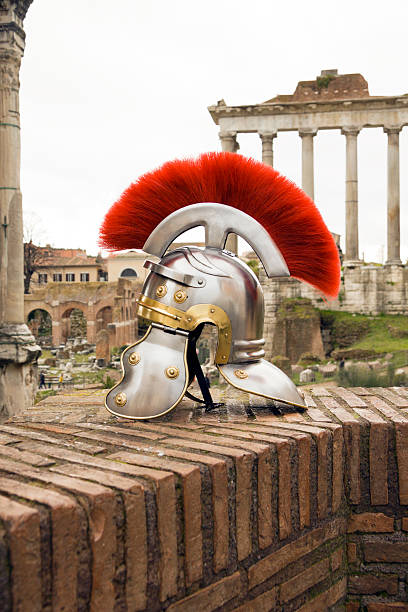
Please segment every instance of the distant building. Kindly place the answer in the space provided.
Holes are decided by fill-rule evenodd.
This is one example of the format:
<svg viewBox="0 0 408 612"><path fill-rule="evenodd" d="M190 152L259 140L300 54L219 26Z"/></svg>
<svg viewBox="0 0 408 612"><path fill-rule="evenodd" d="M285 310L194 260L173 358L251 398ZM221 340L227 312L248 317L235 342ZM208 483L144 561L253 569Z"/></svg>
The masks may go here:
<svg viewBox="0 0 408 612"><path fill-rule="evenodd" d="M49 283L94 282L98 282L107 280L107 276L105 264L105 260L100 256L95 257L87 255L86 251L82 249L71 249L55 248L48 246L41 247L42 257L41 262L37 270L33 275L31 283L33 288L45 285Z"/></svg>
<svg viewBox="0 0 408 612"><path fill-rule="evenodd" d="M143 266L147 256L145 252L133 250L125 253L111 254L105 259L105 265L107 273L107 277L110 282L118 280L120 278L126 278L130 280L138 280L143 283L148 271Z"/></svg>

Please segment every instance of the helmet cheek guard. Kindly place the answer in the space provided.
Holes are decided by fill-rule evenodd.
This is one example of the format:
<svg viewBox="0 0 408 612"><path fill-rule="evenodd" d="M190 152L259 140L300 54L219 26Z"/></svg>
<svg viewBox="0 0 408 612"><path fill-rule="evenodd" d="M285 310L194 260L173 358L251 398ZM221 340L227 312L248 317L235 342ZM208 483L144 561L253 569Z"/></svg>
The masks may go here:
<svg viewBox="0 0 408 612"><path fill-rule="evenodd" d="M209 323L217 327L218 339L214 362L226 382L243 391L301 408L305 406L304 401L291 380L279 369L264 359L263 340L264 300L261 285L251 269L234 255L224 250L227 235L234 233L244 238L257 254L269 277L288 276L292 262L299 278L304 278L328 293L328 280L338 285L339 268L337 251L332 238L319 216L307 225L307 217L301 228L294 227L294 211L299 204L296 200L300 192L310 210L309 216L316 215L314 203L291 183L286 189L293 190L294 205L285 212L286 201L281 202L284 212L275 210L275 237L269 223L262 223L234 205L215 202L200 202L178 207L172 200L173 210L159 222L146 237L146 230L133 230L134 237L128 247L142 246L145 252L160 258L160 262L146 261L145 265L150 271L138 300L137 314L151 323L144 337L124 351L121 360L123 372L122 380L106 395L106 407L112 414L132 419L154 418L165 414L178 405L196 374L205 400L208 393L198 361L195 346L204 324ZM183 247L166 253L169 246L183 232L195 226L205 226L205 248ZM227 181L228 190L220 187L223 199L231 190L237 175L236 160L245 159L235 154L214 154L210 160L216 171L227 160L232 166L234 179L228 184L228 173L216 174L218 182ZM118 229L107 214L102 231L102 246L122 248L123 228ZM319 266L317 275L308 275L308 267L297 262L312 239L321 245L312 254ZM146 186L142 180L125 193L124 204L129 216L137 207L137 198ZM265 215L265 204L256 207L256 198L260 196L259 179L253 188L253 200L246 167L242 166L241 177L247 188L247 198L255 202L254 209ZM208 181L208 159L204 156L195 162ZM259 164L263 173L276 180L283 178L270 168ZM152 174L156 198L158 193L157 183L166 166ZM276 196L268 206L273 210L280 204ZM123 204L120 200L112 209L119 207L123 219ZM176 190L181 180L178 175L173 185ZM187 197L194 202L194 194L191 188ZM297 229L298 235L281 237L284 232L294 234ZM169 186L168 172L166 177L164 192ZM129 204L129 192L135 200ZM110 234L109 225L116 227ZM140 246L141 236L146 239ZM317 230L323 233L323 241Z"/></svg>

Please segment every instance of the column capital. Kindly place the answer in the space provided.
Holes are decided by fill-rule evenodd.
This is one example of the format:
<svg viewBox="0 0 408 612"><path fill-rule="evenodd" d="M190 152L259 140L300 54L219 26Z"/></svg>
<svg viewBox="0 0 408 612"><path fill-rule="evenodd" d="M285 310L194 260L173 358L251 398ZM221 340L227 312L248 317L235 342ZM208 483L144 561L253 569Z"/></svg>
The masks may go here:
<svg viewBox="0 0 408 612"><path fill-rule="evenodd" d="M314 137L317 133L318 129L314 128L300 128L298 131L300 137L302 138L308 136Z"/></svg>
<svg viewBox="0 0 408 612"><path fill-rule="evenodd" d="M219 138L221 142L222 148L223 151L232 152L237 152L240 148L239 144L236 139L237 135L237 131L219 131Z"/></svg>
<svg viewBox="0 0 408 612"><path fill-rule="evenodd" d="M397 134L402 131L402 126L394 125L392 126L383 126L383 131L387 134Z"/></svg>
<svg viewBox="0 0 408 612"><path fill-rule="evenodd" d="M352 136L357 136L361 130L361 127L355 126L346 126L348 127L343 127L341 130L341 134L347 136L351 135Z"/></svg>
<svg viewBox="0 0 408 612"><path fill-rule="evenodd" d="M219 138L222 139L235 139L237 135L237 132L235 131L220 131L219 134Z"/></svg>
<svg viewBox="0 0 408 612"><path fill-rule="evenodd" d="M273 139L277 137L277 131L272 131L274 132L258 132L258 134L262 142L272 142Z"/></svg>

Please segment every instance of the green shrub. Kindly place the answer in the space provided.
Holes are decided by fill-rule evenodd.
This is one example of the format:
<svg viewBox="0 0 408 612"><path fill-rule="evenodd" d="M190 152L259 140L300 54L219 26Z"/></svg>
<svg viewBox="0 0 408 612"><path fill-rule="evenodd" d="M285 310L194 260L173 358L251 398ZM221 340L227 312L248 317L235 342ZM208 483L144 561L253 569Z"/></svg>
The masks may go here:
<svg viewBox="0 0 408 612"><path fill-rule="evenodd" d="M344 368L340 369L337 376L337 380L340 386L345 387L381 387L402 386L406 384L406 374L395 375L395 368L392 364L388 364L386 371L377 371L356 367Z"/></svg>

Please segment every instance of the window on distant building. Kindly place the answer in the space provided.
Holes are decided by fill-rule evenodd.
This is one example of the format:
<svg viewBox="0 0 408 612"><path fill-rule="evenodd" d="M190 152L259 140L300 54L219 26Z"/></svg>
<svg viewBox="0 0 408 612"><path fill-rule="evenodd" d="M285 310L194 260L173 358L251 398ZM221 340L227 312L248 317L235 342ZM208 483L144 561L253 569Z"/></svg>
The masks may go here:
<svg viewBox="0 0 408 612"><path fill-rule="evenodd" d="M137 277L137 274L135 270L131 268L126 268L121 272L120 277L129 277L127 278L133 277L133 278Z"/></svg>
<svg viewBox="0 0 408 612"><path fill-rule="evenodd" d="M66 282L74 282L75 280L75 274L71 273L67 273L65 276Z"/></svg>
<svg viewBox="0 0 408 612"><path fill-rule="evenodd" d="M62 274L53 274L53 282L62 282Z"/></svg>
<svg viewBox="0 0 408 612"><path fill-rule="evenodd" d="M89 273L81 273L80 276L80 281L83 282L89 282Z"/></svg>
<svg viewBox="0 0 408 612"><path fill-rule="evenodd" d="M47 283L47 274L43 274L39 273L38 276L38 282L41 284Z"/></svg>

